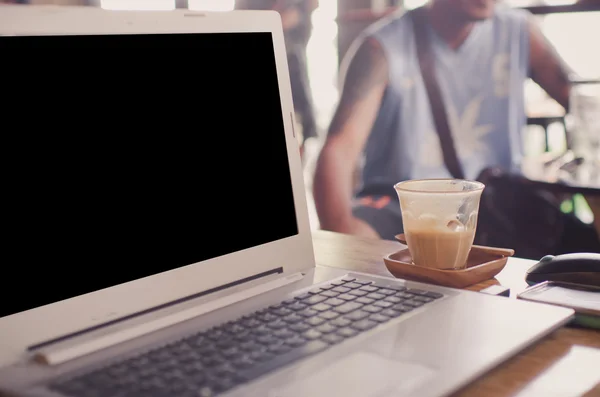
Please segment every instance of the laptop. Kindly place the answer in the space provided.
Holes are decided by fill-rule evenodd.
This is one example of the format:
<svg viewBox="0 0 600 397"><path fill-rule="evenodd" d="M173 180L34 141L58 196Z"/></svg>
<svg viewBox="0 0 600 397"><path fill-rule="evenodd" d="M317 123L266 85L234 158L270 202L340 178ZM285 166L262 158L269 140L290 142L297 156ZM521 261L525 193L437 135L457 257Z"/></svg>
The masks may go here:
<svg viewBox="0 0 600 397"><path fill-rule="evenodd" d="M573 310L319 266L314 258L281 22L275 12L106 11L99 8L7 5L0 8L0 49L3 54L2 126L5 166L3 178L3 285L0 309L0 392L10 396L266 396L275 397L318 396L441 396L453 393L572 318Z"/></svg>

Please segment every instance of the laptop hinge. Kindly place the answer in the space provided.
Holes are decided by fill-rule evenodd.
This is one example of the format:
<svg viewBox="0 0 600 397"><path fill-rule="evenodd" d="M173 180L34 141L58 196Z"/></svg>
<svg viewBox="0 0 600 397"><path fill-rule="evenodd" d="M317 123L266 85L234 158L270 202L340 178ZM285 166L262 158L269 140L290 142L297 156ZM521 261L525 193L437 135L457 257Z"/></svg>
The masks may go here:
<svg viewBox="0 0 600 397"><path fill-rule="evenodd" d="M112 332L104 332L100 335L84 335L45 346L34 352L33 357L35 361L48 365L57 365L110 347L182 322L210 312L285 286L301 280L304 276L302 272L278 278L220 298L189 308Z"/></svg>

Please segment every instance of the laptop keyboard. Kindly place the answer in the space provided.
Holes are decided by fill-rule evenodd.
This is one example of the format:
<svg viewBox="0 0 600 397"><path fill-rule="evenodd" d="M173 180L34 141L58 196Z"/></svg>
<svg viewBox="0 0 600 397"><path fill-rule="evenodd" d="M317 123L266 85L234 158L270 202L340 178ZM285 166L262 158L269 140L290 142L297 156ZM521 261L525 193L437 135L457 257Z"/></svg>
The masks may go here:
<svg viewBox="0 0 600 397"><path fill-rule="evenodd" d="M161 396L204 397L215 396L241 384L248 382L274 370L319 352L442 297L440 293L376 283L347 277L256 312L154 349L92 371L52 383L49 389L67 396L90 397Z"/></svg>

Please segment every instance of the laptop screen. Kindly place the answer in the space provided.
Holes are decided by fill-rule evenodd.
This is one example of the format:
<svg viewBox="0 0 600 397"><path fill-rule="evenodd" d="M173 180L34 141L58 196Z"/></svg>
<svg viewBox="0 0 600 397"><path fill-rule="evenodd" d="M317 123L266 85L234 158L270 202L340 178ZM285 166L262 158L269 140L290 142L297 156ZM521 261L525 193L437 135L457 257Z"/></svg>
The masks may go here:
<svg viewBox="0 0 600 397"><path fill-rule="evenodd" d="M4 159L2 221L3 249L0 317L292 236L298 233L284 131L272 38L268 33L13 37L0 37L0 50L3 54L2 125L2 150ZM5 288L14 283L16 291Z"/></svg>

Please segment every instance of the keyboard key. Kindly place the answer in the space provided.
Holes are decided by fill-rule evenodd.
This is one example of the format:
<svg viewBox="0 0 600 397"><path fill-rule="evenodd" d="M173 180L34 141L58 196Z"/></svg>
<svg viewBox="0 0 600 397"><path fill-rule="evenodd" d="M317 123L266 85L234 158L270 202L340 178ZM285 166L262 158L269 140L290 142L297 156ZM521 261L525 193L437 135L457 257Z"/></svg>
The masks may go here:
<svg viewBox="0 0 600 397"><path fill-rule="evenodd" d="M235 347L232 347L221 351L223 352L220 353L226 358L228 358L230 359L241 355L243 353ZM178 364L177 361L175 361L173 366L175 366ZM166 368L163 368L163 370L166 370Z"/></svg>
<svg viewBox="0 0 600 397"><path fill-rule="evenodd" d="M321 338L321 340L326 341L326 342L331 344L335 344L339 343L344 340L344 337L338 335L334 333L330 333L330 334L323 335Z"/></svg>
<svg viewBox="0 0 600 397"><path fill-rule="evenodd" d="M293 348L288 345L284 344L277 344L269 346L268 351L269 352L275 354L282 354L286 353L292 349Z"/></svg>
<svg viewBox="0 0 600 397"><path fill-rule="evenodd" d="M395 290L393 291L398 292L404 291L408 288L398 285L397 285L394 283L376 283L376 286L381 288Z"/></svg>
<svg viewBox="0 0 600 397"><path fill-rule="evenodd" d="M356 280L356 279L348 276L341 279L341 280L345 282L352 282Z"/></svg>
<svg viewBox="0 0 600 397"><path fill-rule="evenodd" d="M379 288L368 285L367 285L360 287L360 290L368 292L374 292L378 290L378 289Z"/></svg>
<svg viewBox="0 0 600 397"><path fill-rule="evenodd" d="M324 319L329 320L337 318L340 314L330 310L330 311L323 312L319 314L319 317Z"/></svg>
<svg viewBox="0 0 600 397"><path fill-rule="evenodd" d="M403 299L395 296L389 296L385 298L384 301L394 303L400 303L404 300ZM423 296L422 298L424 298Z"/></svg>
<svg viewBox="0 0 600 397"><path fill-rule="evenodd" d="M355 301L362 304L371 304L375 302L375 300L370 298L362 297L359 298L355 300Z"/></svg>
<svg viewBox="0 0 600 397"><path fill-rule="evenodd" d="M379 294L388 295L386 296L393 295L397 292L397 291L390 289L385 288L381 288L377 291Z"/></svg>
<svg viewBox="0 0 600 397"><path fill-rule="evenodd" d="M336 286L330 285L326 284L328 285L323 285L319 287L320 289L325 290L329 290L335 287Z"/></svg>
<svg viewBox="0 0 600 397"><path fill-rule="evenodd" d="M261 336L262 335L267 335L272 331L267 327L268 326L262 325L258 327L257 327L252 330L252 333L255 335Z"/></svg>
<svg viewBox="0 0 600 397"><path fill-rule="evenodd" d="M344 282L346 281L337 280L339 281L334 281L330 283L331 285L336 286L340 286L346 283Z"/></svg>
<svg viewBox="0 0 600 397"><path fill-rule="evenodd" d="M348 294L359 297L363 296L368 294L368 292L360 290L353 290L348 293Z"/></svg>
<svg viewBox="0 0 600 397"><path fill-rule="evenodd" d="M211 340L216 341L220 339L224 336L225 333L221 330L213 328L207 332L206 337ZM277 316L269 314L264 315L268 315L269 316L267 321L272 321L278 318ZM161 352L156 352L159 353L163 353Z"/></svg>
<svg viewBox="0 0 600 397"><path fill-rule="evenodd" d="M324 299L332 297L335 297L341 294L337 292L335 292L332 290L328 291L325 291L319 294L322 297L327 297Z"/></svg>
<svg viewBox="0 0 600 397"><path fill-rule="evenodd" d="M363 319L365 320L358 321L350 325L350 327L360 331L365 331L374 328L379 323L367 319Z"/></svg>
<svg viewBox="0 0 600 397"><path fill-rule="evenodd" d="M304 304L308 305L312 305L317 304L327 299L327 297L319 295L314 295L302 301Z"/></svg>
<svg viewBox="0 0 600 397"><path fill-rule="evenodd" d="M324 334L333 332L337 330L337 327L334 326L327 323L326 323L317 327L316 330Z"/></svg>
<svg viewBox="0 0 600 397"><path fill-rule="evenodd" d="M289 329L296 332L303 332L311 328L311 325L304 323L298 323L290 326ZM322 323L322 322L323 321L319 322Z"/></svg>
<svg viewBox="0 0 600 397"><path fill-rule="evenodd" d="M376 293L369 293L366 297L371 299L380 300L386 297L387 296L382 294Z"/></svg>
<svg viewBox="0 0 600 397"><path fill-rule="evenodd" d="M344 318L343 317L339 317L329 322L329 324L331 324L337 327L345 327L351 324L352 321Z"/></svg>
<svg viewBox="0 0 600 397"><path fill-rule="evenodd" d="M238 334L247 331L246 327L243 326L243 325L236 323L237 324L233 324L229 329L229 332L233 334Z"/></svg>
<svg viewBox="0 0 600 397"><path fill-rule="evenodd" d="M404 312L408 312L414 309L413 308L413 307L402 304L397 304L392 307L392 309L397 311Z"/></svg>
<svg viewBox="0 0 600 397"><path fill-rule="evenodd" d="M383 323L389 321L390 319L390 317L377 313L378 314L373 314L367 318L373 321L375 321L379 323Z"/></svg>
<svg viewBox="0 0 600 397"><path fill-rule="evenodd" d="M298 347L303 345L307 343L307 340L299 336L295 336L285 340L285 344L286 344L292 347Z"/></svg>
<svg viewBox="0 0 600 397"><path fill-rule="evenodd" d="M264 345L270 345L277 344L279 341L280 340L276 337L272 335L264 335L257 338L257 342L258 342Z"/></svg>
<svg viewBox="0 0 600 397"><path fill-rule="evenodd" d="M318 317L312 317L306 320L305 319L305 323L311 326L317 326L325 322L326 320L322 318Z"/></svg>
<svg viewBox="0 0 600 397"><path fill-rule="evenodd" d="M265 350L257 350L250 353L249 354L249 358L255 361L255 362L259 362L266 361L272 359L273 355Z"/></svg>
<svg viewBox="0 0 600 397"><path fill-rule="evenodd" d="M295 303L288 306L286 308L294 311L299 311L307 308L308 306L305 304L299 302L295 302Z"/></svg>
<svg viewBox="0 0 600 397"><path fill-rule="evenodd" d="M252 338L252 334L251 329L245 329L245 330L241 332L236 334L234 337L235 340L239 342L243 342L248 340Z"/></svg>
<svg viewBox="0 0 600 397"><path fill-rule="evenodd" d="M280 317L286 316L292 313L293 313L293 311L285 307L277 309L276 309L272 311L272 313L278 316L282 316Z"/></svg>
<svg viewBox="0 0 600 397"><path fill-rule="evenodd" d="M413 299L413 300L418 301L425 303L428 303L433 301L434 299L427 296L415 296Z"/></svg>
<svg viewBox="0 0 600 397"><path fill-rule="evenodd" d="M415 299L411 299L413 300L405 300L402 304L416 308L421 306L425 303L419 301Z"/></svg>
<svg viewBox="0 0 600 397"><path fill-rule="evenodd" d="M262 345L257 343L256 341L252 340L253 341L248 341L240 344L240 349L243 350L247 352L251 352L255 351L262 350Z"/></svg>
<svg viewBox="0 0 600 397"><path fill-rule="evenodd" d="M317 339L321 337L322 335L322 333L315 329L311 329L303 333L301 336L306 339L309 340Z"/></svg>
<svg viewBox="0 0 600 397"><path fill-rule="evenodd" d="M238 375L244 379L252 380L272 371L294 362L303 358L320 352L326 349L330 344L320 340L313 340L300 347L294 349L284 354L275 357L271 360L248 369L239 371Z"/></svg>
<svg viewBox="0 0 600 397"><path fill-rule="evenodd" d="M357 309L361 308L363 305L354 301L352 302L347 302L341 305L334 308L333 310L339 313L343 314L348 313Z"/></svg>
<svg viewBox="0 0 600 397"><path fill-rule="evenodd" d="M318 294L326 290L320 288L316 288L311 290L307 293L314 295ZM303 297L302 299L304 299Z"/></svg>
<svg viewBox="0 0 600 397"><path fill-rule="evenodd" d="M306 299L312 296L310 292L306 293L304 293L295 297L296 300L301 300Z"/></svg>
<svg viewBox="0 0 600 397"><path fill-rule="evenodd" d="M288 305L292 304L296 302L296 300L292 298L293 299L288 299L283 301L282 304L284 305Z"/></svg>
<svg viewBox="0 0 600 397"><path fill-rule="evenodd" d="M412 299L415 295L405 292L400 292L394 295L396 296L405 299Z"/></svg>
<svg viewBox="0 0 600 397"><path fill-rule="evenodd" d="M347 338L354 336L359 333L357 331L353 329L348 327L343 327L345 328L341 328L336 331L336 334L344 337Z"/></svg>
<svg viewBox="0 0 600 397"><path fill-rule="evenodd" d="M284 321L289 324L294 324L302 321L306 318L298 315L299 314L294 313L290 315L283 318Z"/></svg>
<svg viewBox="0 0 600 397"><path fill-rule="evenodd" d="M373 283L372 281L364 280L357 279L359 280L354 280L354 282L362 285L368 285Z"/></svg>
<svg viewBox="0 0 600 397"><path fill-rule="evenodd" d="M329 305L324 303L320 303L311 307L311 309L321 312L326 311L332 308L333 307Z"/></svg>
<svg viewBox="0 0 600 397"><path fill-rule="evenodd" d="M243 325L248 328L254 328L259 326L262 325L262 322L257 319L253 318L242 322Z"/></svg>
<svg viewBox="0 0 600 397"><path fill-rule="evenodd" d="M308 308L309 309L305 309L297 313L297 314L307 318L310 317L317 315L319 312Z"/></svg>
<svg viewBox="0 0 600 397"><path fill-rule="evenodd" d="M349 301L353 300L357 298L357 296L353 295L349 294L343 294L338 296L337 298L340 299L347 301Z"/></svg>
<svg viewBox="0 0 600 397"><path fill-rule="evenodd" d="M327 304L333 306L338 306L346 302L346 301L341 299L335 298L331 298L327 300L322 303Z"/></svg>
<svg viewBox="0 0 600 397"><path fill-rule="evenodd" d="M266 313L264 314L256 317L260 320L267 323L275 320L279 318L278 316L272 313ZM212 338L210 339L216 340L221 338L222 336L222 332L220 335L214 338Z"/></svg>
<svg viewBox="0 0 600 397"><path fill-rule="evenodd" d="M339 287L333 288L332 291L342 293L346 293L350 291L352 289L340 286Z"/></svg>
<svg viewBox="0 0 600 397"><path fill-rule="evenodd" d="M370 313L361 310L355 311L343 317L349 320L356 321L360 320L368 316Z"/></svg>
<svg viewBox="0 0 600 397"><path fill-rule="evenodd" d="M202 386L198 391L197 395L200 397L212 397L216 395L216 392L213 390L217 390L207 386Z"/></svg>
<svg viewBox="0 0 600 397"><path fill-rule="evenodd" d="M425 296L435 299L438 299L444 296L443 294L436 292L430 291L426 293Z"/></svg>
<svg viewBox="0 0 600 397"><path fill-rule="evenodd" d="M365 306L361 309L370 313L376 313L380 312L384 308L373 305L369 305Z"/></svg>
<svg viewBox="0 0 600 397"><path fill-rule="evenodd" d="M232 361L232 363L235 367L240 368L247 368L253 365L254 361L250 359L250 357L249 356L245 356Z"/></svg>
<svg viewBox="0 0 600 397"><path fill-rule="evenodd" d="M344 287L352 289L356 289L361 287L362 285L357 283L349 282L351 283L344 284Z"/></svg>
<svg viewBox="0 0 600 397"><path fill-rule="evenodd" d="M407 289L406 293L407 292L416 295L425 295L429 292L427 291L426 291L418 289Z"/></svg>
<svg viewBox="0 0 600 397"><path fill-rule="evenodd" d="M281 329L287 327L288 325L285 321L281 320L277 320L272 322L267 325L269 328L276 329Z"/></svg>
<svg viewBox="0 0 600 397"><path fill-rule="evenodd" d="M376 302L372 305L384 308L388 308L393 306L394 304L390 302L383 301L380 301Z"/></svg>
<svg viewBox="0 0 600 397"><path fill-rule="evenodd" d="M288 329L279 329L281 330L277 330L272 334L275 336L280 339L285 339L293 337L296 335L292 330Z"/></svg>
<svg viewBox="0 0 600 397"><path fill-rule="evenodd" d="M404 313L403 311L399 311L392 309L386 309L382 311L381 310L380 314L393 318L398 317Z"/></svg>

